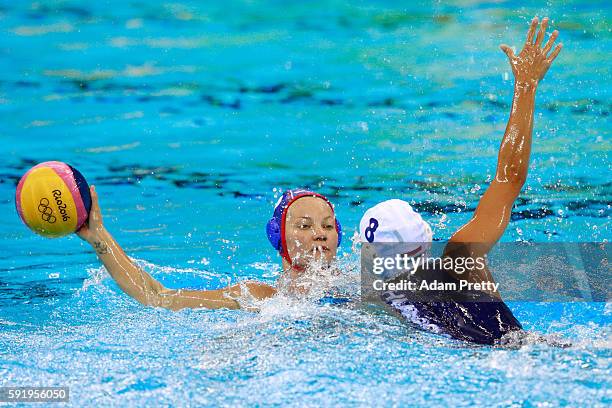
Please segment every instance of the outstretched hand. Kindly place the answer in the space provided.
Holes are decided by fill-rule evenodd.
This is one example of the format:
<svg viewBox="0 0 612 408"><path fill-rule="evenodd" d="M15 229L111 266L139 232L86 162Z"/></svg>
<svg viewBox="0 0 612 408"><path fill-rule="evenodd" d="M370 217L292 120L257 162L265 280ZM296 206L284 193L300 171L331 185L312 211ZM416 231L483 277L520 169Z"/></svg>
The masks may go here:
<svg viewBox="0 0 612 408"><path fill-rule="evenodd" d="M96 236L100 232L104 230L100 208L98 203L98 199L96 191L94 185L90 186L91 203L91 207L87 221L83 225L76 233L80 238L90 243Z"/></svg>
<svg viewBox="0 0 612 408"><path fill-rule="evenodd" d="M508 57L510 62L515 79L517 83L528 83L537 84L539 80L543 78L554 60L561 50L563 44L559 44L550 52L558 35L558 30L554 31L544 46L542 46L547 26L549 21L547 17L543 18L537 36L535 36L538 24L538 18L534 17L532 21L527 35L527 39L521 52L516 56L513 51L508 45L502 44L500 47Z"/></svg>

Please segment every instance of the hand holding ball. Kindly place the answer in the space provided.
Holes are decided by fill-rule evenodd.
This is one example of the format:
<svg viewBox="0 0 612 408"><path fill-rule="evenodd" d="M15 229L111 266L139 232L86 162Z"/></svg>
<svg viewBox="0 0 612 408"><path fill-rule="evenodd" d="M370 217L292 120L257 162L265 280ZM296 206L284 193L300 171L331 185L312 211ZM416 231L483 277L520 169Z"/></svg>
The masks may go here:
<svg viewBox="0 0 612 408"><path fill-rule="evenodd" d="M16 207L20 217L25 224L36 233L51 238L66 236L78 230L87 219L91 206L91 199L89 187L83 176L77 170L65 163L54 161L49 161L37 165L30 169L21 179L18 184L16 194Z"/></svg>

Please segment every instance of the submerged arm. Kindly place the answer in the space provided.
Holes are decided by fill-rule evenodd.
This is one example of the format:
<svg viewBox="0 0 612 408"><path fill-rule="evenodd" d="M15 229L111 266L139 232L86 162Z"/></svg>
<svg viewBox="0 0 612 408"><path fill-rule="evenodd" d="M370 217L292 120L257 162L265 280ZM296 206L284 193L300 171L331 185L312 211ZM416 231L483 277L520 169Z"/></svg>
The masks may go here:
<svg viewBox="0 0 612 408"><path fill-rule="evenodd" d="M92 205L88 222L76 233L91 245L111 276L122 290L142 304L176 310L184 308L208 308L212 309L223 308L237 309L241 306L235 299L242 295L242 287L238 285L216 290L198 290L168 289L139 267L129 258L108 231L104 228L95 187L91 187ZM254 282L248 282L244 284L254 298L263 298L270 297L275 293L275 289L267 285Z"/></svg>

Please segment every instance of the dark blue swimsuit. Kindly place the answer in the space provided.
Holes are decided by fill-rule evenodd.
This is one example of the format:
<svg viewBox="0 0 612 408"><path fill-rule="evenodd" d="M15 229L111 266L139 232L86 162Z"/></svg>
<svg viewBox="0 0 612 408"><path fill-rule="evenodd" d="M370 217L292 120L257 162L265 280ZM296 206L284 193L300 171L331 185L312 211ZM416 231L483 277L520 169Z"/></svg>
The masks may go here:
<svg viewBox="0 0 612 408"><path fill-rule="evenodd" d="M392 291L382 292L381 299L410 322L424 329L449 335L454 338L481 344L492 344L508 332L523 329L511 311L504 302L485 293L473 291L469 292L454 292L430 301L426 294L413 292L408 291ZM444 272L434 273L439 281L454 282L458 285L458 281ZM431 270L426 274L431 276Z"/></svg>

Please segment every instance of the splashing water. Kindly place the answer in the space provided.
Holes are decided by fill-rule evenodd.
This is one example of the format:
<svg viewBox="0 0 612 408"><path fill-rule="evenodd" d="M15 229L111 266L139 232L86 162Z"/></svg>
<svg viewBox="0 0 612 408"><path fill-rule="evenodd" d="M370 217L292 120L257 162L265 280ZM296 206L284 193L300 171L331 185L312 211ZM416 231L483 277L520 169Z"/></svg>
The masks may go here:
<svg viewBox="0 0 612 408"><path fill-rule="evenodd" d="M611 304L510 302L510 307L529 332L495 347L474 346L420 330L380 308L357 302L320 302L320 298L359 298L357 260L341 260L332 268L317 267L300 278L309 293L297 296L279 280L280 295L258 303L245 293L237 300L249 310L185 310L178 312L143 307L120 291L85 245L75 237L46 241L22 227L11 202L17 180L34 163L57 158L77 167L98 190L107 227L137 262L167 287L213 289L246 279L275 283L282 271L261 230L282 190L298 186L316 189L333 200L348 237L366 208L388 198L405 198L433 225L437 239L446 239L469 219L494 169L497 151L511 102L511 75L498 43L522 43L527 20L537 13L550 15L566 47L538 91L532 164L527 185L516 204L505 240L538 242L609 241L612 190L609 181L609 61L609 12L601 3L580 1L543 4L490 2L463 7L447 2L288 2L279 10L277 2L241 2L228 14L227 2L5 2L0 5L0 24L3 34L0 87L0 129L3 153L0 210L5 216L0 227L0 385L69 385L74 406L149 406L190 404L200 406L608 406L610 400ZM359 252L346 246L340 250L350 259Z"/></svg>

